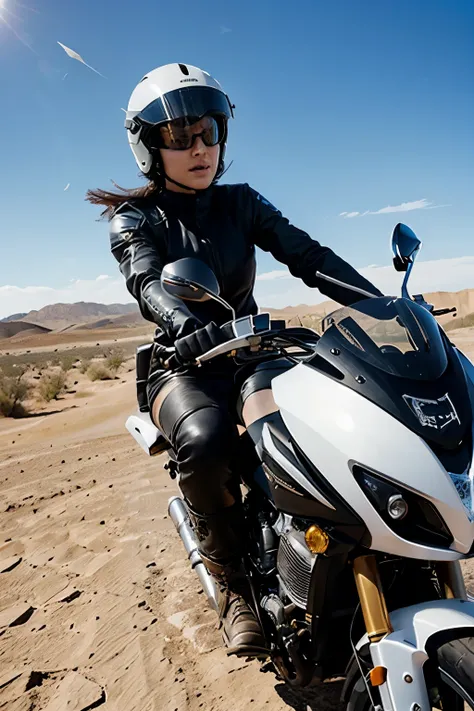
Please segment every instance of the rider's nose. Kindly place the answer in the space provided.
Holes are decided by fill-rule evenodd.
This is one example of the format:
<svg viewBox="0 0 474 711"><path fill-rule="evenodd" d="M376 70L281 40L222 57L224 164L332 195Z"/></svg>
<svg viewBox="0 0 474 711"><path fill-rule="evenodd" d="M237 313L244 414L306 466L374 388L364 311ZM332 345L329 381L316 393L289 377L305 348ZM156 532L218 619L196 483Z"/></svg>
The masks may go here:
<svg viewBox="0 0 474 711"><path fill-rule="evenodd" d="M192 155L195 156L202 154L206 149L206 147L203 141L201 136L198 136L194 141L192 148Z"/></svg>

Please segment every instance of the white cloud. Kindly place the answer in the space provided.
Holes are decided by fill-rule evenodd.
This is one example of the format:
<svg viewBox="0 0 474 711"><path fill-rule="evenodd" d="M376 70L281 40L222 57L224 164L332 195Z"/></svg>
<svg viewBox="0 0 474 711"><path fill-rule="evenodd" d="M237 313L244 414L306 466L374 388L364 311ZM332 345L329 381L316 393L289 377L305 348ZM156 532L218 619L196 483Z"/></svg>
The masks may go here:
<svg viewBox="0 0 474 711"><path fill-rule="evenodd" d="M436 209L451 206L447 204L435 205L426 199L422 199L410 202L405 202L395 206L388 206L375 211L370 211L368 210L362 213L358 212L342 212L338 215L346 219L360 216L361 217L368 215L372 215L407 212L410 211L424 209Z"/></svg>
<svg viewBox="0 0 474 711"><path fill-rule="evenodd" d="M75 279L63 286L58 288L43 286L33 286L21 287L10 285L0 286L0 319L13 313L28 312L33 309L37 310L49 304L60 303L72 303L81 301L105 303L128 303L134 300L126 289L123 277L113 278L107 275L100 275L95 279L91 280Z"/></svg>
<svg viewBox="0 0 474 711"><path fill-rule="evenodd" d="M428 261L416 261L409 284L409 289L412 294L436 291L457 291L467 288L474 288L474 256ZM327 299L318 290L307 287L302 281L291 276L287 270L276 270L272 272L260 274L257 281L255 293L258 303L262 306L281 308L288 305L315 304ZM360 273L377 286L383 293L396 295L400 294L401 285L403 278L403 274L397 273L392 266L383 266L371 265L359 269Z"/></svg>

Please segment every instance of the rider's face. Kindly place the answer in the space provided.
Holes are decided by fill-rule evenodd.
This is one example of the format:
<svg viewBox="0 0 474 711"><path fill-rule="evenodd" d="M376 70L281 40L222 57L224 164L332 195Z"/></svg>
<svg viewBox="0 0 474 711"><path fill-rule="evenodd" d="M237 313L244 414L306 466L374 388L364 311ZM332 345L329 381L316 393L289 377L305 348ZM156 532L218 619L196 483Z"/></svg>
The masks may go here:
<svg viewBox="0 0 474 711"><path fill-rule="evenodd" d="M177 150L159 149L166 175L178 182L195 190L207 189L211 184L217 172L220 148L219 144L214 146L206 146L201 137L197 137L189 150ZM193 133L200 134L205 127L202 120L191 126ZM167 180L166 185L168 190L180 192L189 192Z"/></svg>

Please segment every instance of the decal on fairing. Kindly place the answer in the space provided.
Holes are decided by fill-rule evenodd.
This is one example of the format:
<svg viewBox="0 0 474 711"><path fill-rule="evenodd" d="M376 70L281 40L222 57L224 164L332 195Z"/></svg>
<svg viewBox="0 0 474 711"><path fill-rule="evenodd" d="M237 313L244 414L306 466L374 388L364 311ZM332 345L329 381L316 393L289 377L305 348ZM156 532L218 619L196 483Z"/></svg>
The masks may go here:
<svg viewBox="0 0 474 711"><path fill-rule="evenodd" d="M442 430L452 422L456 422L460 423L460 419L454 406L447 392L444 396L436 400L419 398L408 395L402 395L405 401L412 411L417 417L422 426L434 428L438 430ZM464 473L459 474L448 472L450 477L465 508L470 522L474 521L473 496L473 476L469 472L469 467Z"/></svg>
<svg viewBox="0 0 474 711"><path fill-rule="evenodd" d="M457 474L450 472L448 472L460 498L467 512L468 517L471 522L474 521L473 496L473 477L469 473L469 469L462 474Z"/></svg>
<svg viewBox="0 0 474 711"><path fill-rule="evenodd" d="M458 422L460 425L460 420L455 408L447 392L444 396L436 400L420 398L404 394L403 398L412 411L417 417L421 425L425 427L430 427L441 430L452 422Z"/></svg>

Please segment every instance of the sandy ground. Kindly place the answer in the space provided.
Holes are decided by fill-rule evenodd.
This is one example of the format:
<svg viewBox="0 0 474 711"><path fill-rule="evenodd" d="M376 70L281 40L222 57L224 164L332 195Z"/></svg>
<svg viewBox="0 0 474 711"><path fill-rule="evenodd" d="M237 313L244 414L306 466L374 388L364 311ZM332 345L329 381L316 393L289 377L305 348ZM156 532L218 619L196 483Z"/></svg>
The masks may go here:
<svg viewBox="0 0 474 711"><path fill-rule="evenodd" d="M0 419L0 692L0 709L11 711L84 711L99 707L107 711L237 711L268 709L272 711L334 711L339 708L340 682L326 684L305 697L293 694L270 673L263 673L260 664L226 657L214 619L186 558L184 549L167 515L167 500L176 490L163 467L165 456L147 458L123 427L127 416L135 408L134 373L125 370L119 381L78 384L89 392L85 398L68 397L47 407L49 413L20 420Z"/></svg>
<svg viewBox="0 0 474 711"><path fill-rule="evenodd" d="M125 329L113 329L109 328L90 330L82 330L62 332L54 332L43 334L25 335L19 334L13 338L0 339L0 353L4 354L46 352L50 352L54 346L61 350L68 350L83 346L89 346L96 343L102 346L116 344L119 340L121 344L139 340L145 342L152 340L153 336L153 324Z"/></svg>
<svg viewBox="0 0 474 711"><path fill-rule="evenodd" d="M251 708L278 711L293 709L337 710L340 684L325 685L314 697L300 698L293 695L269 673L262 673L260 663L227 658L222 646L213 611L209 610L194 573L189 568L183 547L167 515L167 500L176 490L163 467L164 457L147 458L123 427L126 417L134 407L133 373L126 373L120 381L89 384L90 397L75 401L73 397L50 406L52 414L20 420L0 419L0 704L0 709L11 711L82 711L98 707L113 711L239 711Z"/></svg>

